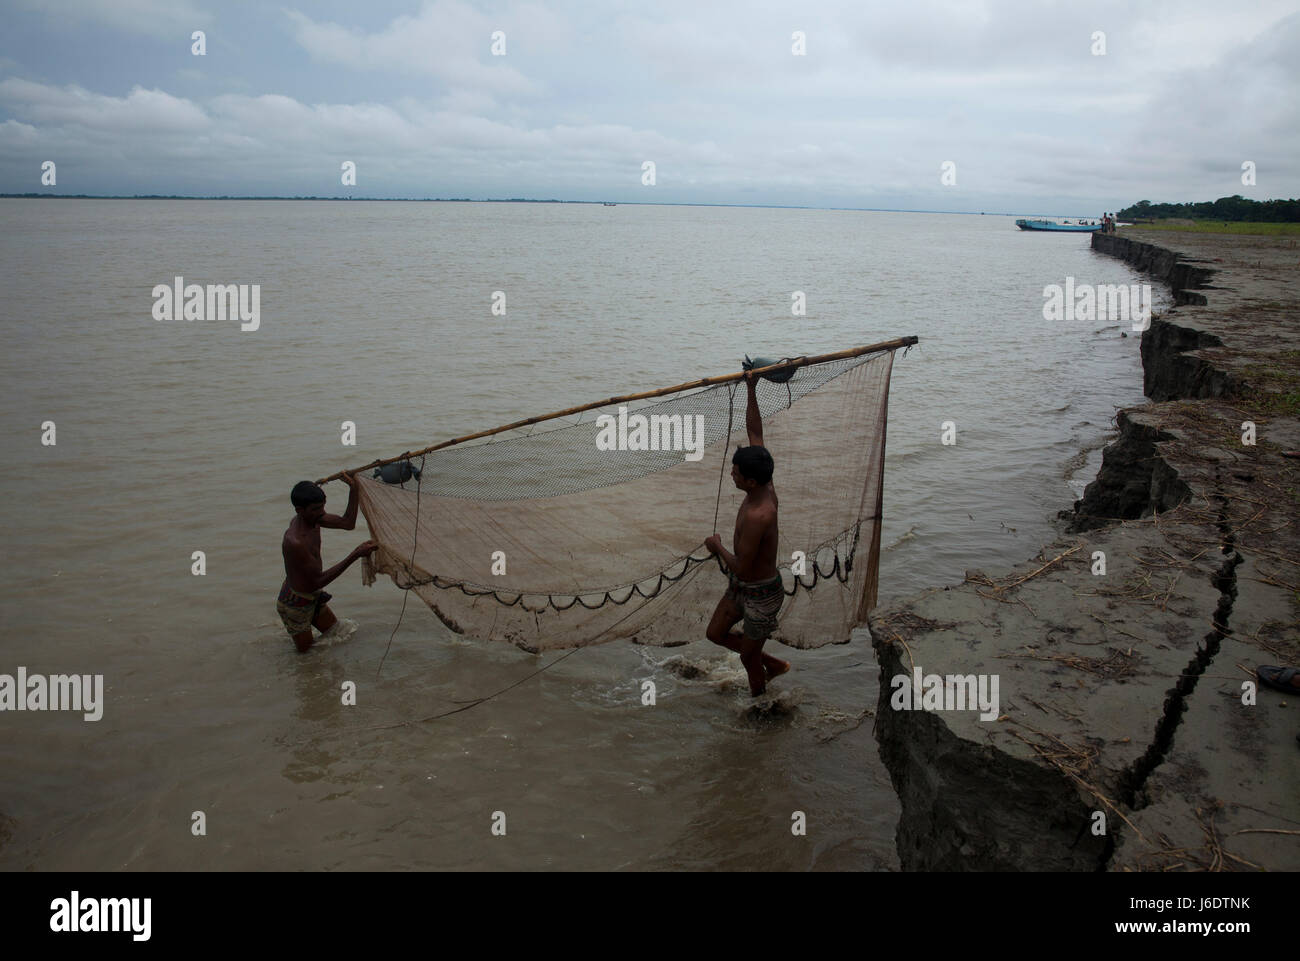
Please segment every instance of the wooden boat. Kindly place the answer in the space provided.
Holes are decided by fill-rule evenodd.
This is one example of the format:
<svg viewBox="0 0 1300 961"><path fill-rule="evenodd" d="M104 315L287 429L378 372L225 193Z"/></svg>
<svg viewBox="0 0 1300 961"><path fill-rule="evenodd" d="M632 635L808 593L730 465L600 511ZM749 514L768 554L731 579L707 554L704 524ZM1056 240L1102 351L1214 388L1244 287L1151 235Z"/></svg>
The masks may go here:
<svg viewBox="0 0 1300 961"><path fill-rule="evenodd" d="M1018 219L1014 222L1020 229L1030 231L1081 232L1096 232L1102 230L1103 226L1101 223L1082 222L1075 224L1069 222L1057 223L1053 221Z"/></svg>

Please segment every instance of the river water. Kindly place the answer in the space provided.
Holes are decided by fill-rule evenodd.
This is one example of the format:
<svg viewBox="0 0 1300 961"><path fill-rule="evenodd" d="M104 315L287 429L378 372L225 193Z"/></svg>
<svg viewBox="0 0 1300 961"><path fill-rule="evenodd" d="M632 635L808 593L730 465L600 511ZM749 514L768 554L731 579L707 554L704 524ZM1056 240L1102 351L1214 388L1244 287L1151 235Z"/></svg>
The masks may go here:
<svg viewBox="0 0 1300 961"><path fill-rule="evenodd" d="M452 635L413 597L378 675L403 596L387 579L365 589L356 566L330 587L346 636L298 656L273 611L292 483L537 413L737 369L740 357L814 354L915 334L920 346L896 357L890 403L881 602L1027 559L1054 535L1053 518L1095 473L1115 408L1142 402L1139 340L1115 320L1043 320L1044 285L1140 283L1123 263L1091 253L1088 236L1022 233L1005 217L753 208L372 202L4 200L0 204L0 417L6 546L0 583L0 672L103 674L103 719L53 712L0 712L0 869L51 869L895 869L896 800L870 730L878 672L864 631L849 645L794 652L773 710L753 712L739 658L704 641L670 651L615 643L584 649L496 698L441 720L406 724L505 688L556 659ZM154 320L152 289L179 276L187 283L260 284L259 328L242 331L240 320ZM366 536L363 520L355 532L323 532L326 567ZM641 706L640 682L655 679L657 704ZM357 424L355 447L342 446L341 422ZM941 444L942 422L956 422L957 444ZM792 316L792 292L806 294L806 316ZM330 510L343 509L344 489L331 484ZM491 313L496 290L506 292L506 316ZM356 706L341 703L344 682L356 684ZM793 812L804 812L807 835L792 834ZM206 574L192 574L193 552L205 552Z"/></svg>

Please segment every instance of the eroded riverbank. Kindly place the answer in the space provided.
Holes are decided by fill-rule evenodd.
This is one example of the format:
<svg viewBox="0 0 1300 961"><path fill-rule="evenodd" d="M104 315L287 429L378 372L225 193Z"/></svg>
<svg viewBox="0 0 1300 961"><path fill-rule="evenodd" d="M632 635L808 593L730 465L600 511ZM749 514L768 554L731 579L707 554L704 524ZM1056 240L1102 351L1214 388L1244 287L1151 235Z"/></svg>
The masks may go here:
<svg viewBox="0 0 1300 961"><path fill-rule="evenodd" d="M1172 288L1175 304L1143 334L1144 391L1153 402L1118 413L1119 436L1107 447L1099 475L1064 519L1067 531L1035 559L1001 574L970 571L963 582L875 610L868 621L882 669L875 733L902 806L896 846L904 869L977 870L1298 869L1300 818L1300 768L1296 764L1300 698L1262 688L1251 700L1243 689L1258 664L1300 664L1300 552L1295 548L1300 462L1283 454L1300 448L1300 301L1294 286L1300 251L1284 238L1180 235L1176 240L1134 233L1093 236L1094 249L1123 259ZM1000 676L1000 718L986 723L975 712L891 710L892 678L920 667L924 674Z"/></svg>

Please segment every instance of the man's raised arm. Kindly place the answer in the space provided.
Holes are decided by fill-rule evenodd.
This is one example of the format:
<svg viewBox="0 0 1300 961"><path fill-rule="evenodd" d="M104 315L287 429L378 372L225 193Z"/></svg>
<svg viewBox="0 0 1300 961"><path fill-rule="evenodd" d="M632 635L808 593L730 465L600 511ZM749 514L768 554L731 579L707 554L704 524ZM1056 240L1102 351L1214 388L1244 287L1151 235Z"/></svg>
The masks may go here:
<svg viewBox="0 0 1300 961"><path fill-rule="evenodd" d="M756 396L756 378L750 371L746 377L748 392L748 399L746 415L746 422L749 444L753 446L763 446L762 424L760 412Z"/></svg>
<svg viewBox="0 0 1300 961"><path fill-rule="evenodd" d="M348 530L354 530L358 508L358 483L354 475L345 473L341 479L350 487L349 499L344 515L340 516L326 513L321 516L319 523L320 527Z"/></svg>

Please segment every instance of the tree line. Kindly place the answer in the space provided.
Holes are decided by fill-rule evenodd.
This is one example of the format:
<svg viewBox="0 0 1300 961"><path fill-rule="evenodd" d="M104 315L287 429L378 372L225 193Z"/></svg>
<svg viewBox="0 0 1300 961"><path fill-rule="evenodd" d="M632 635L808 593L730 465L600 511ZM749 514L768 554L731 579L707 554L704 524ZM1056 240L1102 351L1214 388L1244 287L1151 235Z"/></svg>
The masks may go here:
<svg viewBox="0 0 1300 961"><path fill-rule="evenodd" d="M1142 200L1117 212L1117 219L1122 220L1180 218L1199 220L1240 221L1273 223L1282 222L1300 222L1300 199L1257 201L1243 198L1240 194L1212 201L1180 204L1162 203L1154 204L1147 200Z"/></svg>

